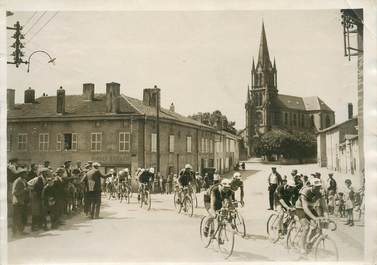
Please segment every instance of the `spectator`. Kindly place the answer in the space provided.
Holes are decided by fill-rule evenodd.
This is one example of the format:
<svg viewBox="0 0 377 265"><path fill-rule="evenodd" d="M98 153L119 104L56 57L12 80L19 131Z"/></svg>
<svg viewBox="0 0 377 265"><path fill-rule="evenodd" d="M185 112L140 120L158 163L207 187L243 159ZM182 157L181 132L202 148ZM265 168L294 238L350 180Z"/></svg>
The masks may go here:
<svg viewBox="0 0 377 265"><path fill-rule="evenodd" d="M168 174L167 178L166 187L166 194L171 194L173 185L173 176L172 174Z"/></svg>
<svg viewBox="0 0 377 265"><path fill-rule="evenodd" d="M101 173L99 169L100 165L99 163L95 162L93 164L93 168L87 172L87 173L83 180L87 188L89 194L88 195L90 203L90 218L94 219L99 219L100 208L101 202L101 178L107 179L106 178L106 176Z"/></svg>
<svg viewBox="0 0 377 265"><path fill-rule="evenodd" d="M166 179L166 177L162 176L160 178L160 192L161 194L165 193Z"/></svg>
<svg viewBox="0 0 377 265"><path fill-rule="evenodd" d="M39 175L33 179L29 180L28 184L31 190L31 202L32 224L32 228L31 226L32 231L35 231L39 229L43 228L43 220L42 197L42 192L45 185L47 181L46 179L48 175L49 169L47 168L41 168L39 171Z"/></svg>
<svg viewBox="0 0 377 265"><path fill-rule="evenodd" d="M13 216L13 234L15 235L19 234L23 235L26 234L24 231L25 224L23 218L23 217L25 213L25 202L27 194L27 187L26 178L28 173L26 169L22 169L17 172L17 177L13 184L12 191Z"/></svg>
<svg viewBox="0 0 377 265"><path fill-rule="evenodd" d="M65 193L63 179L62 177L65 171L64 168L61 167L56 169L54 183L56 195L56 213L57 221L60 225L64 224L63 219L62 221L64 211L65 197Z"/></svg>
<svg viewBox="0 0 377 265"><path fill-rule="evenodd" d="M273 210L274 208L274 194L278 185L280 185L282 182L282 178L280 174L276 171L276 167L272 167L272 172L269 174L268 179L268 184L269 198L269 202L270 208L267 210Z"/></svg>
<svg viewBox="0 0 377 265"><path fill-rule="evenodd" d="M333 173L329 173L328 175L329 177L327 181L327 192L329 195L330 191L333 191L335 195L337 191L337 184L334 178L333 177Z"/></svg>
<svg viewBox="0 0 377 265"><path fill-rule="evenodd" d="M47 183L44 187L42 193L43 215L43 220L42 218L43 226L44 230L48 230L47 222L47 218L49 217L52 229L56 229L59 226L58 219L57 198L57 190L56 181L52 176L48 176L47 179Z"/></svg>
<svg viewBox="0 0 377 265"><path fill-rule="evenodd" d="M347 216L347 220L346 225L352 226L354 225L353 216L354 201L355 193L353 186L352 188L352 183L350 179L346 179L345 182L346 186L348 189L349 190L346 202L345 203L345 208Z"/></svg>

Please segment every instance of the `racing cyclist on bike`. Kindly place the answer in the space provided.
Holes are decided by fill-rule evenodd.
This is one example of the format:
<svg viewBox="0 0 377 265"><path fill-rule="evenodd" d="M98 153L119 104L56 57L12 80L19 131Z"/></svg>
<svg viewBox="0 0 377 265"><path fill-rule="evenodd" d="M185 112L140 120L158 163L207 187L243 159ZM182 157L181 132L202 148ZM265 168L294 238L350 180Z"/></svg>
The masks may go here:
<svg viewBox="0 0 377 265"><path fill-rule="evenodd" d="M244 188L243 181L241 179L241 174L239 172L235 172L233 175L233 177L230 184L233 192L236 193L237 190L240 189L240 202L243 207L244 205Z"/></svg>
<svg viewBox="0 0 377 265"><path fill-rule="evenodd" d="M182 192L183 188L188 187L189 189L190 194L191 194L190 185L194 180L195 179L195 175L190 164L186 164L184 169L183 169L180 171L179 176L177 180L180 190L179 195L179 199L178 197L179 202L182 202Z"/></svg>
<svg viewBox="0 0 377 265"><path fill-rule="evenodd" d="M279 234L285 234L286 232L287 227L287 223L283 223L284 212L288 212L290 213L294 211L295 210L293 202L295 196L296 186L295 182L293 179L289 179L286 184L278 186L275 192L275 200L277 203L279 214Z"/></svg>
<svg viewBox="0 0 377 265"><path fill-rule="evenodd" d="M141 194L143 183L145 186L145 188L148 188L149 186L151 175L151 174L148 169L142 169L139 171L138 180L139 184L138 193L138 201L140 201L140 192Z"/></svg>
<svg viewBox="0 0 377 265"><path fill-rule="evenodd" d="M320 220L324 219L328 219L328 213L326 201L324 195L321 191L322 183L318 178L311 178L309 181L310 186L305 186L301 189L299 193L299 197L296 203L296 214L299 219L301 224L303 228L303 232L300 241L301 254L306 256L307 244L307 240L311 238L312 232L317 226ZM322 210L324 214L324 218L320 218L314 207L318 201L319 205Z"/></svg>
<svg viewBox="0 0 377 265"><path fill-rule="evenodd" d="M223 204L226 199L230 202L231 202L235 200L235 195L231 188L231 181L228 179L223 179L220 184L215 186L211 189L210 202L210 209L208 210L209 214L206 225L204 229L204 236L207 237L209 232L209 228L210 226L213 222L216 217L218 211L224 206ZM211 236L214 232L211 228Z"/></svg>

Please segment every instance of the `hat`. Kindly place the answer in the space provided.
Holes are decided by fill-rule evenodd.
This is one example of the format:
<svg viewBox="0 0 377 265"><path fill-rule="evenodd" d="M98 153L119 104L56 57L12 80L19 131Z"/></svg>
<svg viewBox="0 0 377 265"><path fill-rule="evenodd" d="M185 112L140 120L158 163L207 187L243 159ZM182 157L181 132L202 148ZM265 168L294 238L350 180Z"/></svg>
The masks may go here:
<svg viewBox="0 0 377 265"><path fill-rule="evenodd" d="M240 179L241 175L239 172L235 172L233 175L233 178L238 179Z"/></svg>
<svg viewBox="0 0 377 265"><path fill-rule="evenodd" d="M48 172L50 171L48 168L44 167L40 169L39 172L39 173Z"/></svg>
<svg viewBox="0 0 377 265"><path fill-rule="evenodd" d="M93 161L88 161L86 162L90 165L93 164Z"/></svg>
<svg viewBox="0 0 377 265"><path fill-rule="evenodd" d="M191 169L192 168L190 164L186 164L185 167L185 169Z"/></svg>
<svg viewBox="0 0 377 265"><path fill-rule="evenodd" d="M329 173L328 176L333 176L334 174L333 173Z"/></svg>
<svg viewBox="0 0 377 265"><path fill-rule="evenodd" d="M310 185L313 186L322 186L322 184L320 180L316 178L312 178L310 181Z"/></svg>
<svg viewBox="0 0 377 265"><path fill-rule="evenodd" d="M18 160L18 158L13 158L9 160L10 163L15 162L19 161Z"/></svg>
<svg viewBox="0 0 377 265"><path fill-rule="evenodd" d="M296 187L296 183L291 179L290 178L287 182L287 185L291 187Z"/></svg>
<svg viewBox="0 0 377 265"><path fill-rule="evenodd" d="M276 167L271 167L271 169L276 169Z"/></svg>
<svg viewBox="0 0 377 265"><path fill-rule="evenodd" d="M114 169L110 169L109 172L111 174L113 174L115 172Z"/></svg>
<svg viewBox="0 0 377 265"><path fill-rule="evenodd" d="M295 169L293 169L291 173L297 173L297 170Z"/></svg>
<svg viewBox="0 0 377 265"><path fill-rule="evenodd" d="M100 163L96 162L95 162L91 165L94 167L100 167L101 166Z"/></svg>
<svg viewBox="0 0 377 265"><path fill-rule="evenodd" d="M152 166L149 170L150 173L154 173L155 172L153 167Z"/></svg>
<svg viewBox="0 0 377 265"><path fill-rule="evenodd" d="M129 172L129 169L127 168L124 169L125 172Z"/></svg>
<svg viewBox="0 0 377 265"><path fill-rule="evenodd" d="M70 160L68 160L63 163L66 164L73 162Z"/></svg>

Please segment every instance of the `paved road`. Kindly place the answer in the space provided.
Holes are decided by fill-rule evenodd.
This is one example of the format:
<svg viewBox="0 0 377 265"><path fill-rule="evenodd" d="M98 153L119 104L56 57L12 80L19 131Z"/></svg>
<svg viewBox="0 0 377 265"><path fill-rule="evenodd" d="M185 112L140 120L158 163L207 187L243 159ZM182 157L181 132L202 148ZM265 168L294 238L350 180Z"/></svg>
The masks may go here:
<svg viewBox="0 0 377 265"><path fill-rule="evenodd" d="M150 262L154 261L169 262L195 262L224 261L223 256L218 252L216 247L207 249L203 248L199 236L199 225L200 219L205 213L201 199L199 207L192 218L177 214L174 208L172 195L161 195L157 194L152 197L152 208L149 212L139 208L134 197L129 205L115 200L104 200L101 214L104 219L91 220L80 215L67 220L66 225L57 230L32 234L27 237L10 241L8 247L8 258L10 263L34 263L111 262ZM267 206L267 192L266 183L267 167L250 165L255 171L248 171L244 173L246 190L246 206L240 210L245 218L248 234L246 238L236 237L235 251L229 261L269 261L278 260L283 261L296 260L295 255L289 255L282 243L273 244L266 238L266 221L271 212L266 210ZM337 243L340 253L341 259L346 261L361 260L363 256L363 227L358 224L351 228L340 223L338 231L331 233Z"/></svg>

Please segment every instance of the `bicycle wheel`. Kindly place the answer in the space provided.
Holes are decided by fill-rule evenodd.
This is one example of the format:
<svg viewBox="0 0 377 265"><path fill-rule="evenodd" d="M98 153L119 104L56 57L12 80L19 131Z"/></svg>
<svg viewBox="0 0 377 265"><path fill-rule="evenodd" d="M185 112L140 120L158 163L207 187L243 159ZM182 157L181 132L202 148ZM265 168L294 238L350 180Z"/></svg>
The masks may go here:
<svg viewBox="0 0 377 265"><path fill-rule="evenodd" d="M213 221L212 224L208 226L210 227L209 228L206 236L205 233L205 227L207 223L208 218L206 217L208 216L203 216L200 223L200 237L203 244L206 249L210 244L212 240L211 236L209 235L209 231L214 231L214 225Z"/></svg>
<svg viewBox="0 0 377 265"><path fill-rule="evenodd" d="M247 236L246 235L246 228L243 216L238 212L237 212L234 220L234 224L237 232L243 237Z"/></svg>
<svg viewBox="0 0 377 265"><path fill-rule="evenodd" d="M127 188L126 197L127 195L127 202L129 205L130 201L130 198L132 194L129 188Z"/></svg>
<svg viewBox="0 0 377 265"><path fill-rule="evenodd" d="M318 261L338 261L339 257L338 250L335 241L331 239L328 235L321 235L316 241L314 246L314 250L315 260Z"/></svg>
<svg viewBox="0 0 377 265"><path fill-rule="evenodd" d="M173 199L174 201L174 205L176 209L178 212L178 213L180 212L181 204L179 202L179 193L180 192L176 191L175 190Z"/></svg>
<svg viewBox="0 0 377 265"><path fill-rule="evenodd" d="M291 249L298 248L298 241L300 237L299 234L300 228L297 222L295 221L291 221L287 229L286 246L287 249Z"/></svg>
<svg viewBox="0 0 377 265"><path fill-rule="evenodd" d="M151 208L151 196L149 191L146 191L145 194L145 198L144 196L145 200L145 202L148 212Z"/></svg>
<svg viewBox="0 0 377 265"><path fill-rule="evenodd" d="M188 216L192 217L193 213L193 203L191 199L191 196L187 195L186 195L183 202L183 208L184 214L185 212Z"/></svg>
<svg viewBox="0 0 377 265"><path fill-rule="evenodd" d="M140 201L139 199L139 205L141 209L142 207L145 199L144 198L144 192L142 192L139 194L140 198L139 196Z"/></svg>
<svg viewBox="0 0 377 265"><path fill-rule="evenodd" d="M279 239L279 218L278 214L272 213L274 214L271 214L267 222L267 234L269 235L269 239L274 243L276 243Z"/></svg>
<svg viewBox="0 0 377 265"><path fill-rule="evenodd" d="M234 247L235 236L235 232L230 223L225 223L219 228L217 240L218 246L221 253L225 254L225 259L229 258L232 255Z"/></svg>

